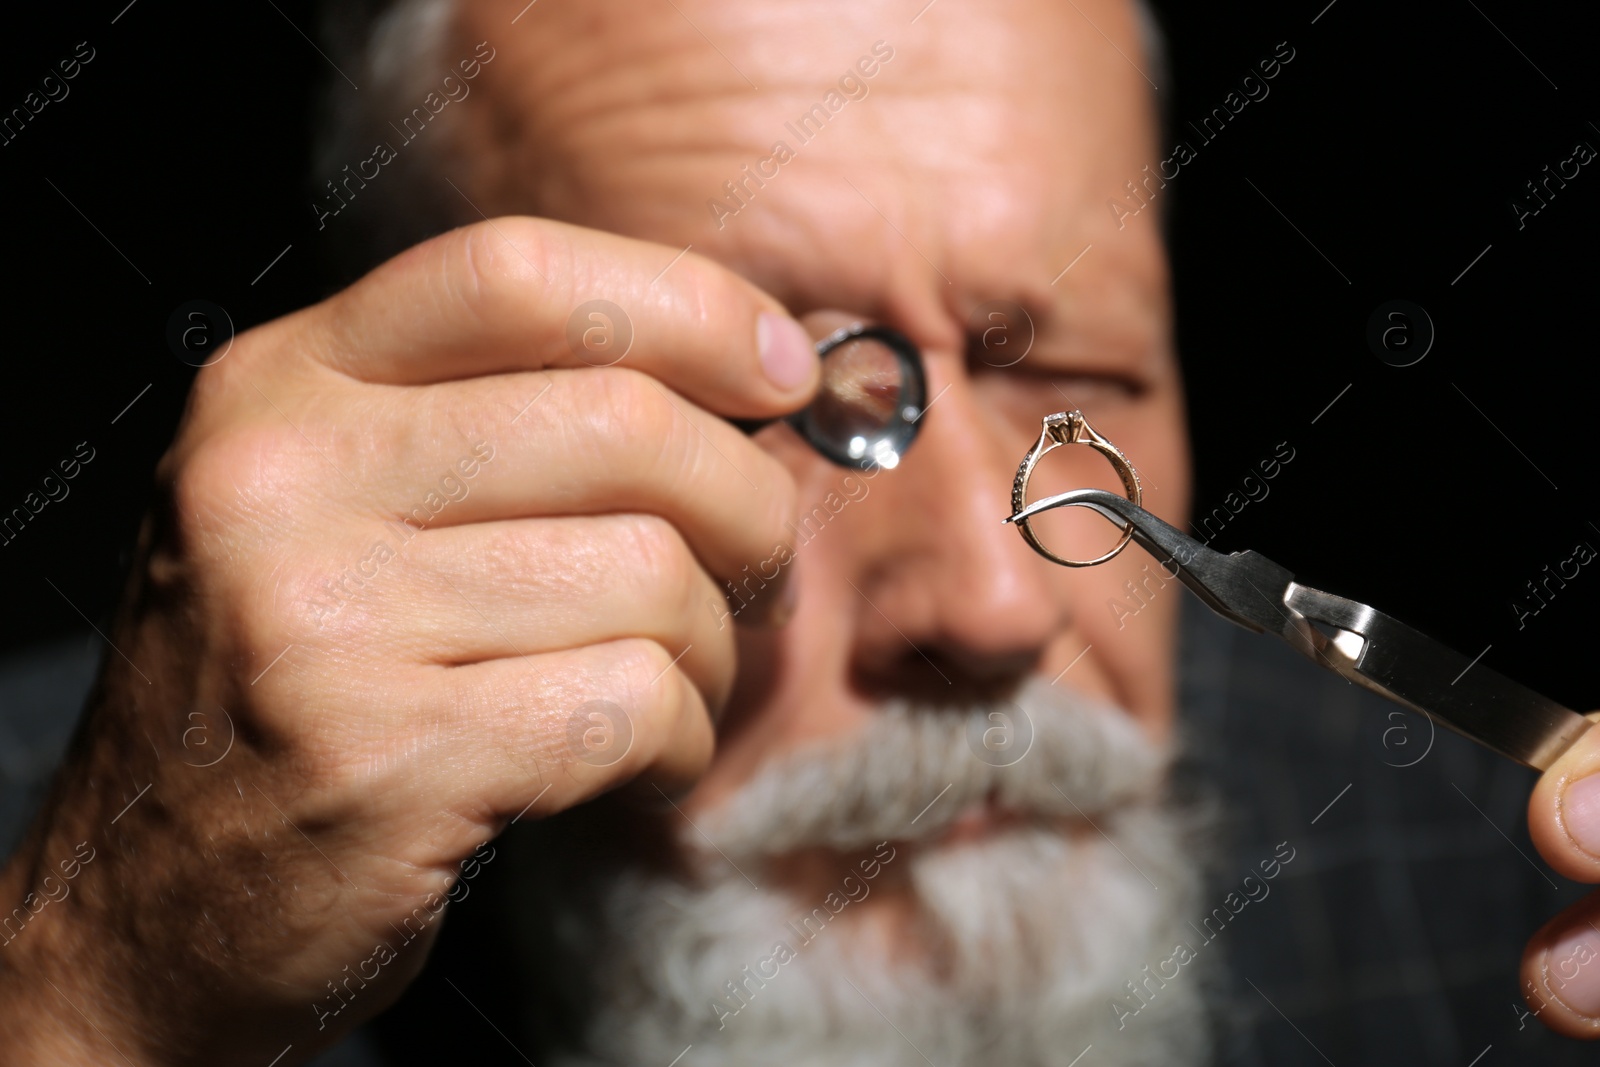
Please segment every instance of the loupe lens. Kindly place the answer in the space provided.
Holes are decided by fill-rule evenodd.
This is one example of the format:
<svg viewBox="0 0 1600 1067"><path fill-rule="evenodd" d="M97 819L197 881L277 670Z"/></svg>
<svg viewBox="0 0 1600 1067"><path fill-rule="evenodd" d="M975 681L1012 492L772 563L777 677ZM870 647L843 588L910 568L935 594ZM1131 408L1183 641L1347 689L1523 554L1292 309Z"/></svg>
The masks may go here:
<svg viewBox="0 0 1600 1067"><path fill-rule="evenodd" d="M855 326L842 329L816 345L822 364L822 383L813 403L787 420L823 456L840 465L865 470L877 467L895 468L919 430L926 394L926 380L920 353L907 337L895 330L879 326Z"/></svg>

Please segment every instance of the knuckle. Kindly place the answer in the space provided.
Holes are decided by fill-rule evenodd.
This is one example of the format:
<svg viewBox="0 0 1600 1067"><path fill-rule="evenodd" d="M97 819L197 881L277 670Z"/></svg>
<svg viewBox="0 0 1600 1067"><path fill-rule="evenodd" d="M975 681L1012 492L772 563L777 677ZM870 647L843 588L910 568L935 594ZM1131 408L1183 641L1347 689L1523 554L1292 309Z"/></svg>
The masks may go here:
<svg viewBox="0 0 1600 1067"><path fill-rule="evenodd" d="M288 643L313 643L324 647L365 648L374 626L374 607L365 593L360 564L371 557L371 541L359 542L323 526L308 537L303 531L308 487L318 475L299 438L268 426L244 426L211 435L171 462L161 481L160 529L146 568L153 587L167 594L204 593L222 624L247 652L275 655Z"/></svg>
<svg viewBox="0 0 1600 1067"><path fill-rule="evenodd" d="M684 538L672 523L658 516L642 514L626 517L622 530L622 558L633 561L632 566L657 591L656 596L674 603L687 603L695 587L699 568Z"/></svg>
<svg viewBox="0 0 1600 1067"><path fill-rule="evenodd" d="M235 535L245 528L258 528L286 517L295 485L300 481L300 464L293 458L296 451L280 432L271 427L234 428L211 436L188 451L165 475L166 493L173 528L187 546L202 547L211 540Z"/></svg>
<svg viewBox="0 0 1600 1067"><path fill-rule="evenodd" d="M749 318L754 302L749 284L719 264L691 252L678 266L689 268L683 272L687 297L693 301L691 321L711 337L727 335L729 324Z"/></svg>
<svg viewBox="0 0 1600 1067"><path fill-rule="evenodd" d="M576 373L594 378L595 392L588 406L593 430L616 439L637 440L649 446L643 455L654 456L682 452L685 445L681 434L690 427L656 381L644 373L624 368L609 368Z"/></svg>
<svg viewBox="0 0 1600 1067"><path fill-rule="evenodd" d="M670 722L680 712L683 697L674 666L674 654L658 641L644 638L619 640L614 647L610 669L612 689L619 694L619 703L626 708L636 709L642 726Z"/></svg>
<svg viewBox="0 0 1600 1067"><path fill-rule="evenodd" d="M687 400L673 398L665 388L645 373L620 369L609 384L609 424L606 431L618 439L635 442L650 479L670 495L681 495L701 490L709 477L715 474L719 465L732 462L744 466L743 454L756 451L753 447L741 450L737 441L719 451L696 426ZM729 456L730 449L741 458Z"/></svg>
<svg viewBox="0 0 1600 1067"><path fill-rule="evenodd" d="M559 239L554 229L538 220L521 216L513 216L471 224L455 232L447 239L445 272L455 296L467 307L485 320L497 318L505 311L504 303L514 294L526 292L529 286L540 285L557 273L553 260L559 257Z"/></svg>

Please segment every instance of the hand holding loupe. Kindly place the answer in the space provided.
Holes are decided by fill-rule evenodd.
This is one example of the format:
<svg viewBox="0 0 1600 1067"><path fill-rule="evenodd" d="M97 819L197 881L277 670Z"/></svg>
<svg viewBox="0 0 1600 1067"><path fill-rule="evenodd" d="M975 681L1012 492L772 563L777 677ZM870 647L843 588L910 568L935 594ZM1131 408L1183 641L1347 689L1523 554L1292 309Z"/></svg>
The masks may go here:
<svg viewBox="0 0 1600 1067"><path fill-rule="evenodd" d="M905 335L889 327L854 324L840 329L815 344L823 373L817 394L807 407L784 418L817 452L837 465L863 470L895 468L920 429L927 393L926 373L919 350ZM749 433L766 425L769 421L741 421L737 423Z"/></svg>

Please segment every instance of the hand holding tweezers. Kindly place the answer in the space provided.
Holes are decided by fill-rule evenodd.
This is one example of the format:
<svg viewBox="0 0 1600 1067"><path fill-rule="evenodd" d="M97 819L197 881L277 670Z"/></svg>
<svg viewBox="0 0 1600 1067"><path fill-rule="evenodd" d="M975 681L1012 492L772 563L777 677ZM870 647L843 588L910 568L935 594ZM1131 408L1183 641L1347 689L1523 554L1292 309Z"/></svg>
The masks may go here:
<svg viewBox="0 0 1600 1067"><path fill-rule="evenodd" d="M1129 500L1102 489L1080 489L1036 501L1004 520L1012 524L1058 507L1086 507L1126 530L1136 542L1220 615L1249 630L1274 634L1320 665L1403 706L1419 712L1509 758L1543 772L1592 724L1579 714L1479 664L1368 605L1297 583L1289 571L1251 550L1225 555L1206 547Z"/></svg>

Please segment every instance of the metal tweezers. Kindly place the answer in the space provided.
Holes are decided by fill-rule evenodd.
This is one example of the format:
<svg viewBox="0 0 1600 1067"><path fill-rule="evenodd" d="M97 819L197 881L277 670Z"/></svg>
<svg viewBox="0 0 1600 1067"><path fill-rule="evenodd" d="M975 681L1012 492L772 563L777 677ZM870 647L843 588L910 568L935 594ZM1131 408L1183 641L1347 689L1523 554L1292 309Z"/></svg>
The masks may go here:
<svg viewBox="0 0 1600 1067"><path fill-rule="evenodd" d="M1287 569L1250 550L1225 555L1207 547L1122 496L1100 489L1079 489L1035 502L1005 520L1012 523L1058 507L1086 507L1132 533L1132 538L1219 615L1253 632L1274 634L1319 665L1529 767L1544 771L1591 726L1589 719L1483 666L1368 605L1298 583Z"/></svg>

